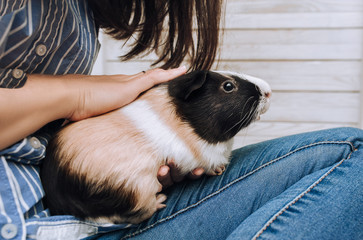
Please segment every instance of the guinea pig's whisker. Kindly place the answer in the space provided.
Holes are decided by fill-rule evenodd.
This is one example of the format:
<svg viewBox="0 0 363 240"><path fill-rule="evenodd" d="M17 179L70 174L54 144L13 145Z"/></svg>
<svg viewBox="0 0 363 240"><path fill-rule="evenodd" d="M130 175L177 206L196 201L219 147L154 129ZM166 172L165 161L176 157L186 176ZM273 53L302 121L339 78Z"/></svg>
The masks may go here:
<svg viewBox="0 0 363 240"><path fill-rule="evenodd" d="M234 117L234 112L232 112L228 117L229 120L233 115Z"/></svg>
<svg viewBox="0 0 363 240"><path fill-rule="evenodd" d="M240 123L239 130L243 128L243 126L247 125L252 121L256 114L256 110L255 108L258 103L259 102L255 101L252 106L250 111L245 117L245 119L244 117Z"/></svg>
<svg viewBox="0 0 363 240"><path fill-rule="evenodd" d="M245 103L243 108L241 112L241 120L240 120L226 131L224 132L225 134L232 130L233 129L237 126L239 125L243 126L243 125L248 119L251 114L251 112L254 112L254 110L253 110L255 106L253 106L257 103L255 102L254 102L250 111L247 115L243 115L244 113L244 111L248 103L252 98L253 100L253 96L251 96Z"/></svg>

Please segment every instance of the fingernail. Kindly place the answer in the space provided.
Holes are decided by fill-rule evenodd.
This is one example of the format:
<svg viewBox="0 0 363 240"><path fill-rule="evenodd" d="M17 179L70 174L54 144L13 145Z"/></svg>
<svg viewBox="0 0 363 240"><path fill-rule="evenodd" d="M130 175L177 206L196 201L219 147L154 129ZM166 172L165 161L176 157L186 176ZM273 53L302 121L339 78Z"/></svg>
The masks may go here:
<svg viewBox="0 0 363 240"><path fill-rule="evenodd" d="M163 177L167 175L169 171L169 168L165 166L162 166L159 171L159 174Z"/></svg>
<svg viewBox="0 0 363 240"><path fill-rule="evenodd" d="M198 176L203 174L204 173L204 169L202 168L198 168L194 170L193 170L192 174Z"/></svg>

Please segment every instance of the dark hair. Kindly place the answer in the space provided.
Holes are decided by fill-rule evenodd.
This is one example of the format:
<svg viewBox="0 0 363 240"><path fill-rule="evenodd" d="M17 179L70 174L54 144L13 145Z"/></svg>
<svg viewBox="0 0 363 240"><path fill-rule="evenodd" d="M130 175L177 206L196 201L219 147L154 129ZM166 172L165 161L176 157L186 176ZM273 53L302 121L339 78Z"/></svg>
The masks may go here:
<svg viewBox="0 0 363 240"><path fill-rule="evenodd" d="M205 70L210 69L216 57L218 48L222 0L108 0L104 1L94 0L88 0L90 6L93 12L96 23L115 39L122 40L136 39L129 52L121 57L124 60L128 60L137 56L143 53L149 53L153 51L157 52L158 58L153 64L154 66L160 63L164 64L160 67L165 69L179 66L188 55L192 70L198 69Z"/></svg>

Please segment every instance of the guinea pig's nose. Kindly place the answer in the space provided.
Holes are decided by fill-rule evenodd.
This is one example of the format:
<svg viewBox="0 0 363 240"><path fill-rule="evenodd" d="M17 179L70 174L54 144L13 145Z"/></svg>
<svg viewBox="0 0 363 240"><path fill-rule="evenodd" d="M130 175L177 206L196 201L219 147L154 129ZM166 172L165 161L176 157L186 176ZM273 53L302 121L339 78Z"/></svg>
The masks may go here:
<svg viewBox="0 0 363 240"><path fill-rule="evenodd" d="M270 98L270 97L272 94L272 92L265 92L264 95L266 98Z"/></svg>

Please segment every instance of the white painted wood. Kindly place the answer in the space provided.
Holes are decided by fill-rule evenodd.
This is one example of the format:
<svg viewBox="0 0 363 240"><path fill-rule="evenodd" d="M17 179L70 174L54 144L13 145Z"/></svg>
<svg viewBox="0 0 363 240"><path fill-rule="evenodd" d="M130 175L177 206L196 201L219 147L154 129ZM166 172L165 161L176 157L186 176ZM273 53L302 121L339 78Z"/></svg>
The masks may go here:
<svg viewBox="0 0 363 240"><path fill-rule="evenodd" d="M282 74L292 75L299 76L324 76L336 76L340 75L345 76L359 76L361 71L361 67L360 61L291 61L267 61L259 60L257 61L222 61L219 65L220 68L224 68L230 70L235 69L235 71L248 72L252 74L263 76L276 76Z"/></svg>
<svg viewBox="0 0 363 240"><path fill-rule="evenodd" d="M222 44L227 45L233 44L234 45L248 45L255 44L253 45L266 44L289 44L293 45L298 44L309 45L328 44L355 44L360 45L362 42L362 29L352 29L348 28L346 29L305 29L279 30L244 30L236 29L225 31L222 40Z"/></svg>
<svg viewBox="0 0 363 240"><path fill-rule="evenodd" d="M360 93L349 93L321 92L316 93L312 92L272 92L271 106L267 113L260 118L264 120L279 122L313 122L317 123L321 122L332 123L358 123L360 119L359 120Z"/></svg>
<svg viewBox="0 0 363 240"><path fill-rule="evenodd" d="M233 45L226 45L222 47L221 59L242 60L283 60L281 59L290 60L335 60L339 59L346 60L360 60L362 57L362 45L344 44L328 44L314 45L296 44L292 45L282 44L271 44L242 45L237 44Z"/></svg>
<svg viewBox="0 0 363 240"><path fill-rule="evenodd" d="M288 13L309 12L363 12L363 1L359 0L242 0L227 0L227 4L226 9L227 13L238 13L242 14L251 13L283 13L290 12Z"/></svg>
<svg viewBox="0 0 363 240"><path fill-rule="evenodd" d="M225 21L225 29L255 29L257 28L262 29L303 29L320 28L324 29L337 28L359 28L363 27L363 17L360 12L336 13L322 13L319 12L315 13L283 13L245 14L229 14Z"/></svg>

